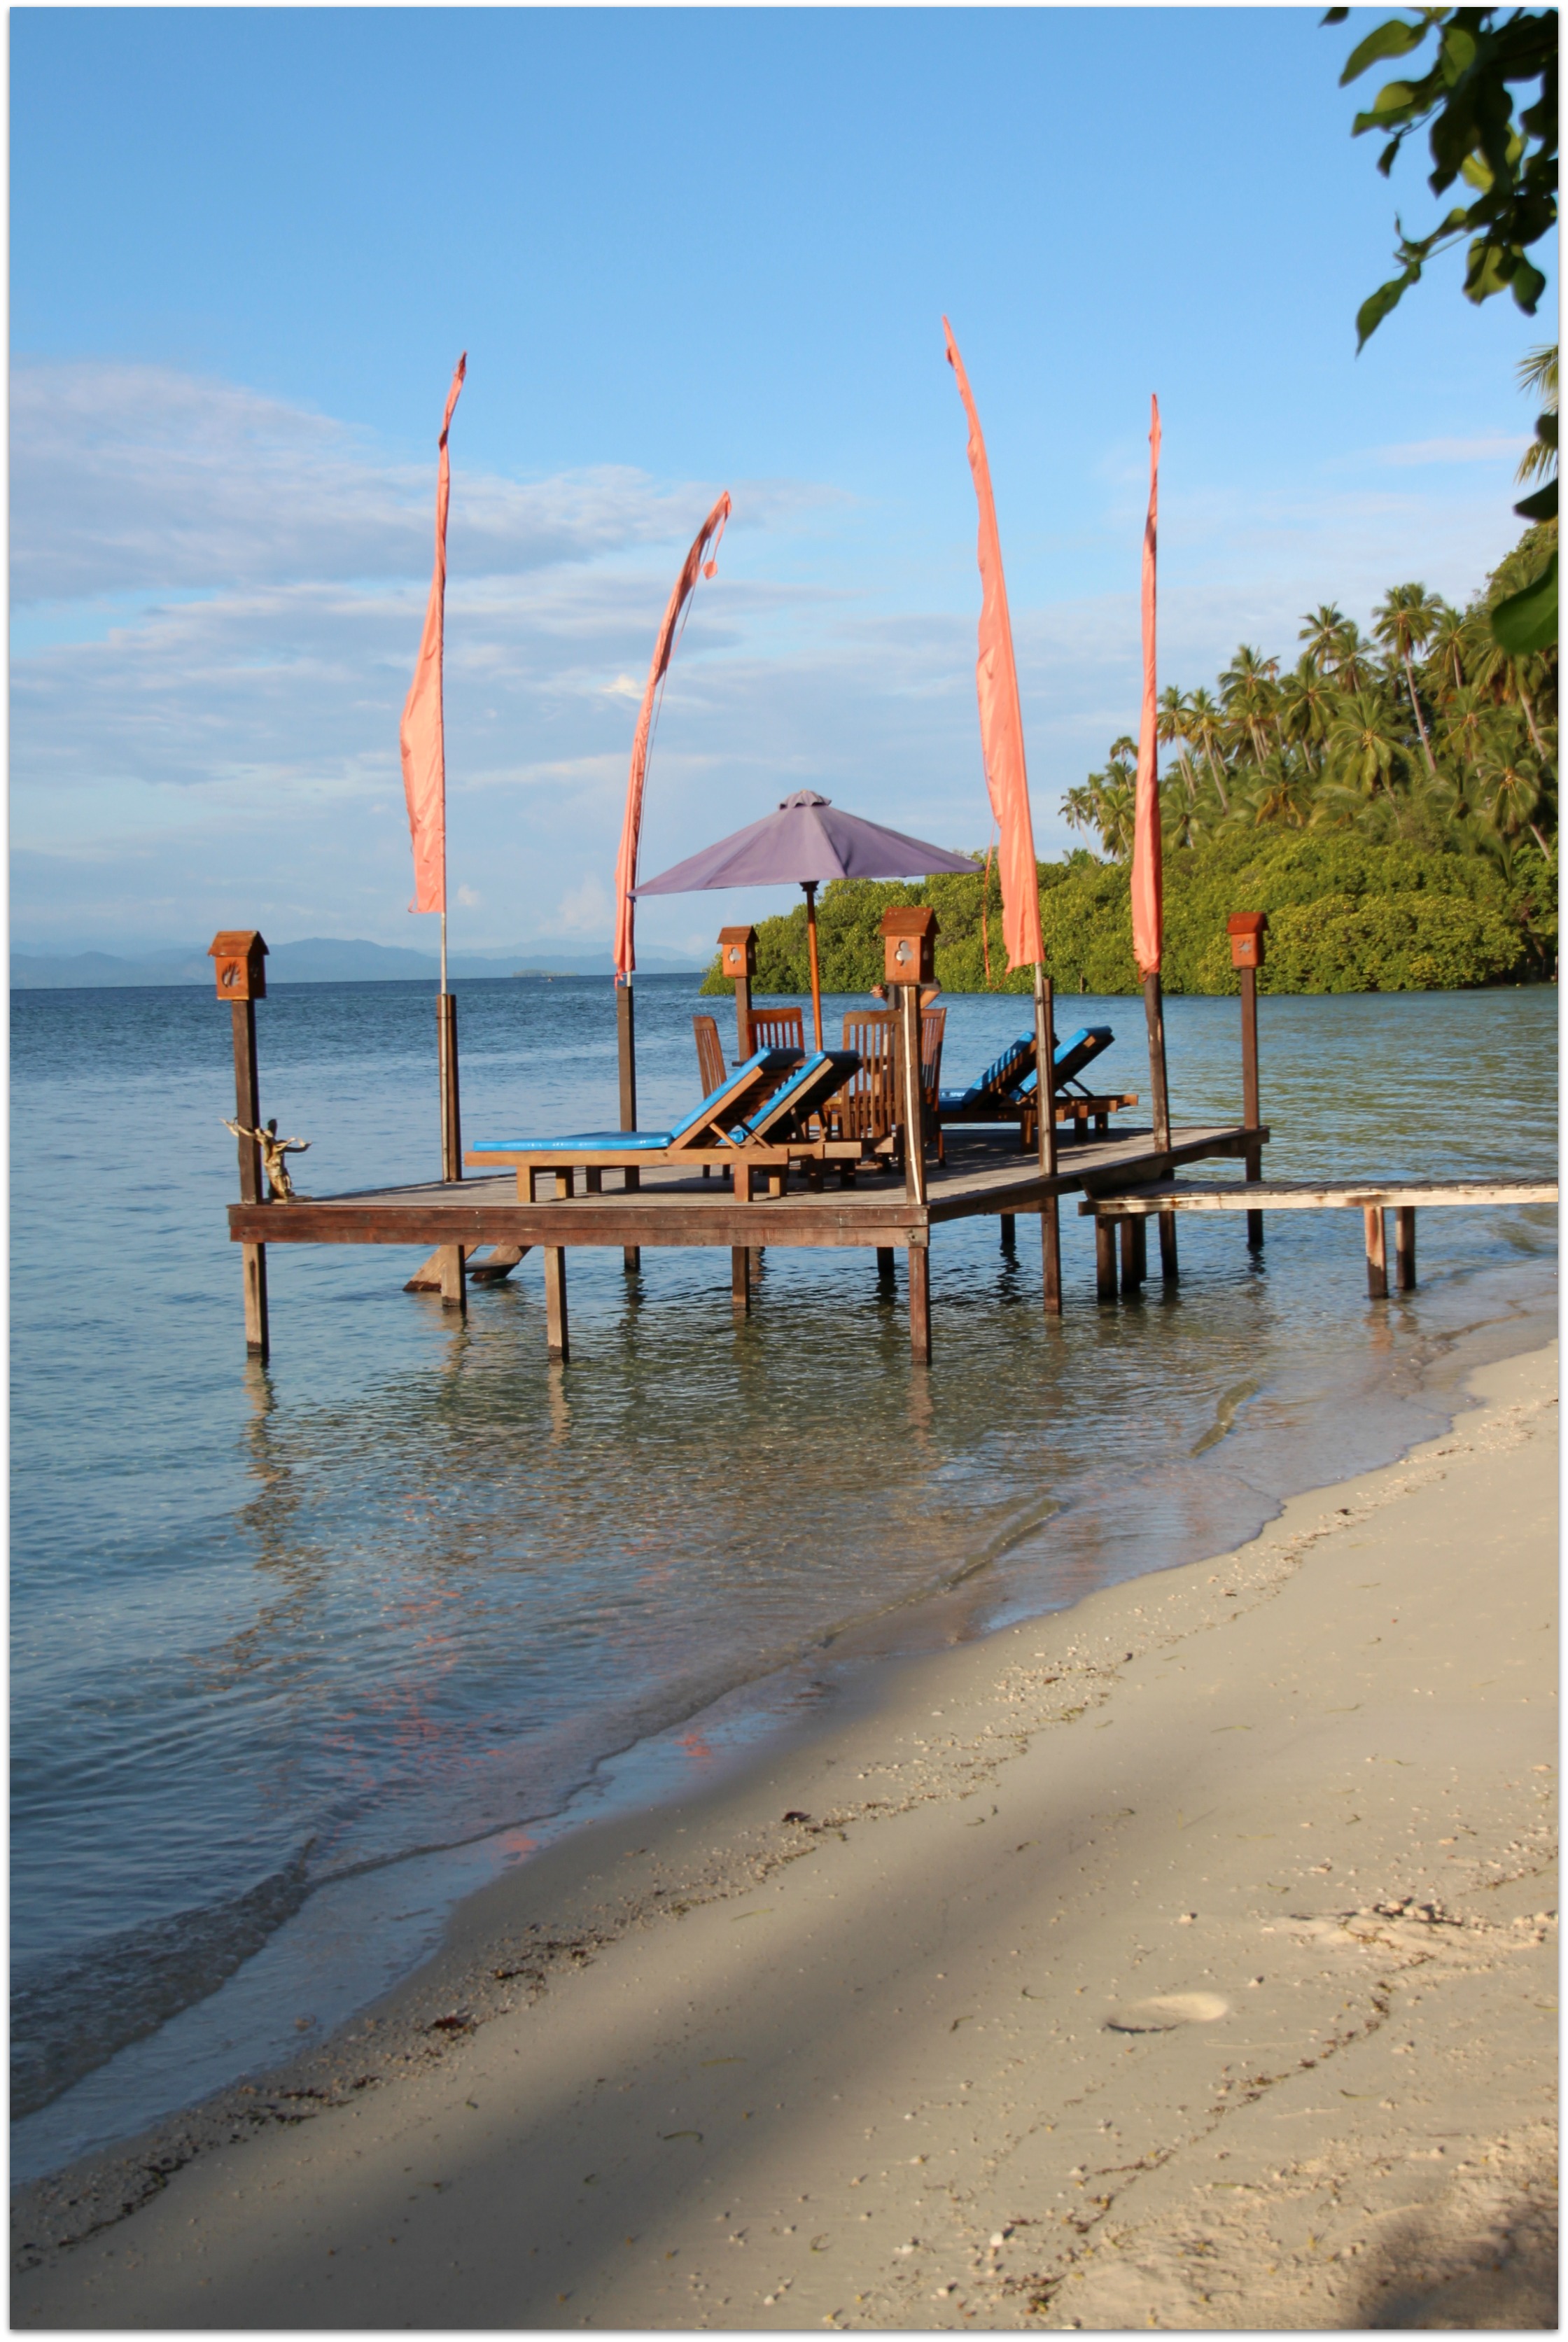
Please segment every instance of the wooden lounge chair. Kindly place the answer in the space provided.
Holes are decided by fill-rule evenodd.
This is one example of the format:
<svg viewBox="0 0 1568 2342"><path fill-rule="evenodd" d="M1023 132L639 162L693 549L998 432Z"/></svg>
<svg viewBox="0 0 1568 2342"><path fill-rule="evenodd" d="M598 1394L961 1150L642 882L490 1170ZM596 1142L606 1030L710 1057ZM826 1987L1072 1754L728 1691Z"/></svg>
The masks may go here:
<svg viewBox="0 0 1568 2342"><path fill-rule="evenodd" d="M1033 1028L1018 1035L967 1089L950 1088L940 1092L938 1109L942 1122L989 1124L1034 1121L1036 1106L1035 1042ZM1111 1027L1083 1028L1056 1045L1054 1058L1054 1092L1059 1096L1071 1086L1082 1089L1075 1080L1079 1073L1111 1046L1114 1036Z"/></svg>
<svg viewBox="0 0 1568 2342"><path fill-rule="evenodd" d="M702 1092L704 1097L715 1092L724 1080L726 1073L724 1052L716 1020L713 1015L694 1015L693 1021Z"/></svg>
<svg viewBox="0 0 1568 2342"><path fill-rule="evenodd" d="M767 1011L752 1008L750 1020L754 1048L793 1049L803 1050L805 1046L804 1033L804 1013L799 1007L788 1006Z"/></svg>
<svg viewBox="0 0 1568 2342"><path fill-rule="evenodd" d="M521 1201L534 1203L535 1179L541 1171L553 1175L558 1200L574 1194L576 1171L583 1170L586 1193L600 1192L604 1169L636 1170L658 1163L693 1169L715 1166L732 1172L736 1196L750 1199L754 1172L762 1171L775 1192L781 1193L792 1159L854 1161L864 1152L857 1142L834 1141L821 1119L827 1100L854 1068L845 1053L813 1053L804 1059L796 1050L760 1050L738 1067L681 1123L669 1131L578 1133L556 1137L486 1140L465 1153L471 1166L515 1166Z"/></svg>

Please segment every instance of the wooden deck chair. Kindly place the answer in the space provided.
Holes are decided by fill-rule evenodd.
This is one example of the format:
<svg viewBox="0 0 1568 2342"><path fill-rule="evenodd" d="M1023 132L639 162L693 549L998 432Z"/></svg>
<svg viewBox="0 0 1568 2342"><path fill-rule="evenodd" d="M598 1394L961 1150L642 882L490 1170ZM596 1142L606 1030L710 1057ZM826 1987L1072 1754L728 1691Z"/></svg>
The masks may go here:
<svg viewBox="0 0 1568 2342"><path fill-rule="evenodd" d="M754 1048L794 1049L802 1051L805 1046L804 1033L804 1013L799 1007L786 1006L761 1012L754 1006L751 1013L751 1025Z"/></svg>
<svg viewBox="0 0 1568 2342"><path fill-rule="evenodd" d="M711 1015L698 1015L692 1017L703 1096L710 1096L718 1089L725 1078L726 1071L724 1051L715 1017Z"/></svg>
<svg viewBox="0 0 1568 2342"><path fill-rule="evenodd" d="M834 1136L859 1140L873 1149L889 1141L896 1116L894 1087L894 1039L896 1018L891 1010L846 1014L842 1024L844 1049L858 1057L857 1068L830 1104Z"/></svg>
<svg viewBox="0 0 1568 2342"><path fill-rule="evenodd" d="M704 1096L713 1094L724 1082L726 1071L724 1052L716 1020L712 1015L695 1014L693 1018L701 1086ZM704 1163L703 1169L704 1177L711 1176L712 1166Z"/></svg>
<svg viewBox="0 0 1568 2342"><path fill-rule="evenodd" d="M666 1165L693 1170L715 1164L733 1173L736 1196L750 1199L754 1173L761 1169L780 1193L793 1156L854 1158L861 1147L806 1135L794 1126L814 1100L826 1096L844 1075L824 1052L804 1064L796 1049L755 1052L674 1130L577 1133L556 1137L485 1140L467 1152L464 1161L476 1166L514 1166L522 1201L533 1203L535 1178L542 1170L554 1176L557 1200L573 1196L579 1168L588 1194L599 1193L604 1169ZM775 1106L775 1097L787 1089L790 1097Z"/></svg>

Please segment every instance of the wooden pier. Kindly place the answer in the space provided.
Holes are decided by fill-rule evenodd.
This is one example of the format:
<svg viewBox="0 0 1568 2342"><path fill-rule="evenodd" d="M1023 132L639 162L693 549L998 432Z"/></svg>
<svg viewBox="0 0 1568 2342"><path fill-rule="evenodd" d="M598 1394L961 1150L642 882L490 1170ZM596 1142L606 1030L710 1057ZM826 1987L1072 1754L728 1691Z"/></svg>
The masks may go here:
<svg viewBox="0 0 1568 2342"><path fill-rule="evenodd" d="M1054 1232L1055 1199L1076 1193L1094 1196L1164 1179L1179 1167L1218 1158L1253 1159L1270 1134L1263 1127L1203 1126L1173 1129L1164 1149L1146 1128L1061 1139L1055 1174L1042 1174L1035 1154L1022 1152L1013 1129L949 1129L946 1164L928 1161L914 1196L903 1172L857 1166L854 1183L740 1200L724 1182L649 1164L630 1189L614 1169L603 1172L600 1191L525 1203L511 1173L277 1203L243 1201L229 1207L229 1236L246 1248L285 1243L416 1246L464 1259L484 1247L544 1253L548 1347L554 1356L569 1356L565 1254L581 1246L613 1247L633 1256L643 1247L700 1246L730 1251L732 1299L740 1311L750 1307L754 1256L767 1246L859 1247L876 1253L878 1273L886 1276L899 1250L905 1254L913 1357L923 1364L931 1358L930 1246L944 1225L981 1216L996 1217L1005 1241L1016 1217L1047 1214ZM462 1267L445 1299L462 1306Z"/></svg>

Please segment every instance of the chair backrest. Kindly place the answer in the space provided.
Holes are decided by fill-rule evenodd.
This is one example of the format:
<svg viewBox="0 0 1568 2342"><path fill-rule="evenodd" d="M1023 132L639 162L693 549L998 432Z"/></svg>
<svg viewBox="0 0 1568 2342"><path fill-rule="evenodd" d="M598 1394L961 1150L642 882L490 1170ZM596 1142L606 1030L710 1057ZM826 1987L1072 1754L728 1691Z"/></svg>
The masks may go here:
<svg viewBox="0 0 1568 2342"><path fill-rule="evenodd" d="M1114 1029L1107 1027L1081 1028L1064 1042L1058 1042L1055 1052L1054 1072L1056 1086L1060 1088L1111 1046L1114 1037Z"/></svg>
<svg viewBox="0 0 1568 2342"><path fill-rule="evenodd" d="M730 1144L732 1128L754 1115L799 1063L801 1052L793 1050L759 1050L737 1067L669 1133L668 1144L672 1152L709 1144L720 1146Z"/></svg>
<svg viewBox="0 0 1568 2342"><path fill-rule="evenodd" d="M694 1015L693 1021L702 1090L704 1098L718 1089L725 1078L726 1067L716 1020L713 1015Z"/></svg>
<svg viewBox="0 0 1568 2342"><path fill-rule="evenodd" d="M804 1013L799 1007L788 1006L760 1012L754 1006L751 1013L751 1022L754 1049L804 1048Z"/></svg>
<svg viewBox="0 0 1568 2342"><path fill-rule="evenodd" d="M890 1010L845 1015L843 1026L844 1048L857 1056L858 1066L832 1103L832 1115L839 1134L847 1138L878 1142L889 1136L895 1118L894 1079L895 1015Z"/></svg>
<svg viewBox="0 0 1568 2342"><path fill-rule="evenodd" d="M774 1143L804 1134L804 1126L824 1107L830 1098L856 1070L858 1061L853 1052L812 1052L746 1124L744 1136L755 1143Z"/></svg>
<svg viewBox="0 0 1568 2342"><path fill-rule="evenodd" d="M1015 1089L1034 1070L1035 1038L1033 1027L1014 1037L973 1084L968 1094L972 1097L991 1095L1004 1095Z"/></svg>

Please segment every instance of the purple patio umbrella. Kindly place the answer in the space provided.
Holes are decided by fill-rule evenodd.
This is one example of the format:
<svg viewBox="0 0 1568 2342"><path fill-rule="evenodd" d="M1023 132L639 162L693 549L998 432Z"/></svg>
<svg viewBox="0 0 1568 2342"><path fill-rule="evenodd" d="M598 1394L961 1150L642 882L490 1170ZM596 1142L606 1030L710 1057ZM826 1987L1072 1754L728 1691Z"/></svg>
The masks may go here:
<svg viewBox="0 0 1568 2342"><path fill-rule="evenodd" d="M712 890L750 885L799 884L805 894L815 1045L822 1046L821 997L814 904L817 886L830 878L886 879L976 871L981 866L974 860L845 813L814 790L802 790L784 799L775 812L634 888L634 896Z"/></svg>

